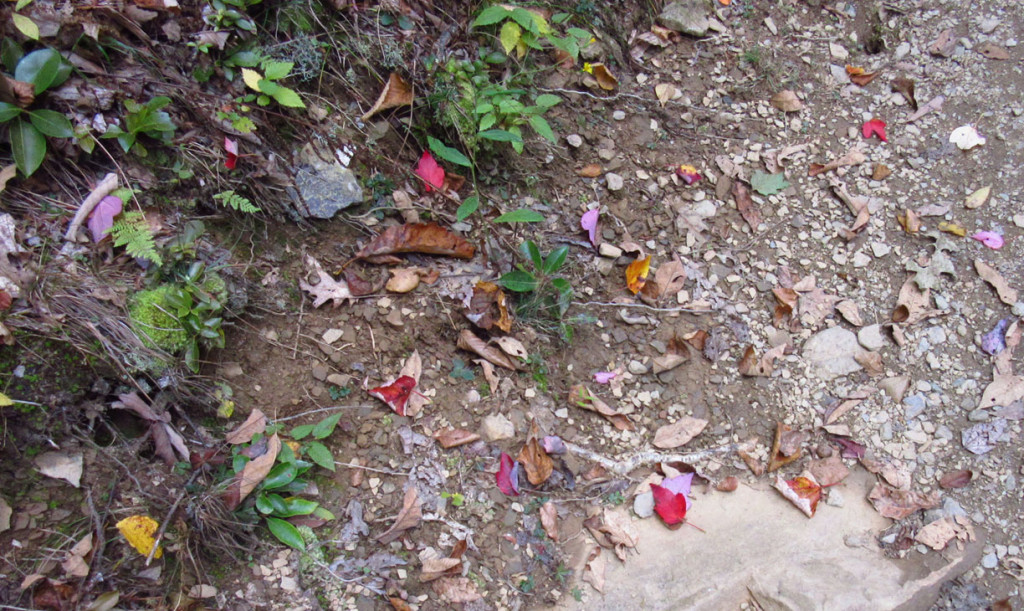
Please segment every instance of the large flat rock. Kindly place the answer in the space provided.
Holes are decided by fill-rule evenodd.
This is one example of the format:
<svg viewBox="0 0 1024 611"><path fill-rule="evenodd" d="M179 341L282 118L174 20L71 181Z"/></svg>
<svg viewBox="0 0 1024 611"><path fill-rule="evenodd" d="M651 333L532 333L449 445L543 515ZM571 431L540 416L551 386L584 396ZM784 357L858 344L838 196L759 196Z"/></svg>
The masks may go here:
<svg viewBox="0 0 1024 611"><path fill-rule="evenodd" d="M742 602L754 600L765 610L803 610L928 609L935 600L942 583L973 567L981 556L983 533L961 553L954 549L922 555L913 550L906 559L895 560L885 557L875 544L877 535L892 523L878 514L865 499L875 478L859 468L837 487L844 500L842 508L820 503L814 517L809 519L772 489L757 490L742 485L734 492L696 495L687 518L707 533L687 526L671 532L655 518L635 522L640 534L638 552L623 564L614 559L609 562L603 596L584 583L579 584L585 595L580 603L569 598L560 609L583 610L643 609L647 611L739 609Z"/></svg>

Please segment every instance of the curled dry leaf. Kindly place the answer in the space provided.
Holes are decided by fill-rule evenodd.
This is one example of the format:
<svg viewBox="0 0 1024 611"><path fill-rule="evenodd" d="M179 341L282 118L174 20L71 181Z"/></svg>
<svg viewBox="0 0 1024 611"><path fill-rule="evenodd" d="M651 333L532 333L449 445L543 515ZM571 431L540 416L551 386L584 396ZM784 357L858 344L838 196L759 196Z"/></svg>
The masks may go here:
<svg viewBox="0 0 1024 611"><path fill-rule="evenodd" d="M607 419L619 430L633 430L634 426L627 416L619 413L593 394L584 385L581 384L571 387L569 392L568 401L572 406L595 412L603 416Z"/></svg>
<svg viewBox="0 0 1024 611"><path fill-rule="evenodd" d="M506 355L503 351L496 347L488 344L473 333L467 329L461 332L456 346L460 349L474 353L495 365L501 367L514 371L522 370L522 366L518 365L515 361Z"/></svg>
<svg viewBox="0 0 1024 611"><path fill-rule="evenodd" d="M610 91L614 90L618 84L618 80L603 63L592 63L590 66L590 71L600 87L605 90Z"/></svg>
<svg viewBox="0 0 1024 611"><path fill-rule="evenodd" d="M485 330L489 330L494 326L507 333L511 330L512 319L507 306L507 296L502 289L493 283L481 281L475 284L468 308L465 312L466 317L478 327Z"/></svg>
<svg viewBox="0 0 1024 611"><path fill-rule="evenodd" d="M978 275L995 289L1000 300L1005 304L1012 306L1018 302L1018 291L1012 288L997 270L990 266L980 259L975 259L974 264Z"/></svg>
<svg viewBox="0 0 1024 611"><path fill-rule="evenodd" d="M413 102L413 94L412 87L406 80L396 73L391 73L388 80L375 103L360 119L364 121L381 111L392 108L411 105Z"/></svg>
<svg viewBox="0 0 1024 611"><path fill-rule="evenodd" d="M264 413L257 408L254 408L246 420L238 427L225 436L225 441L230 444L234 445L246 443L252 440L253 436L258 433L262 433L266 430L267 419Z"/></svg>
<svg viewBox="0 0 1024 611"><path fill-rule="evenodd" d="M526 473L527 478L531 485L538 486L544 483L550 476L553 470L553 461L544 450L539 441L536 437L531 436L520 452L516 459L523 467Z"/></svg>
<svg viewBox="0 0 1024 611"><path fill-rule="evenodd" d="M502 452L500 456L499 469L496 473L496 483L501 492L509 496L519 496L519 491L518 477L519 469L519 463L515 461L507 453Z"/></svg>
<svg viewBox="0 0 1024 611"><path fill-rule="evenodd" d="M803 102L798 98L796 93L790 90L784 90L774 94L770 100L770 104L777 109L784 112L795 112L803 109Z"/></svg>
<svg viewBox="0 0 1024 611"><path fill-rule="evenodd" d="M416 385L418 385L422 374L422 360L417 350L415 350L407 359L399 373L399 378L406 377L412 378ZM410 395L405 408L405 415L410 416L416 416L425 406L431 402L428 398L419 392L413 391Z"/></svg>
<svg viewBox="0 0 1024 611"><path fill-rule="evenodd" d="M679 420L672 424L662 426L656 431L653 445L658 448L665 449L677 448L687 443L704 430L709 421L688 416L684 416Z"/></svg>
<svg viewBox="0 0 1024 611"><path fill-rule="evenodd" d="M897 221L906 233L911 234L919 233L922 223L919 216L914 210L908 208L897 215Z"/></svg>
<svg viewBox="0 0 1024 611"><path fill-rule="evenodd" d="M930 289L920 289L912 276L903 285L897 298L897 304L892 315L892 321L898 323L913 324L940 312L929 307L931 301Z"/></svg>
<svg viewBox="0 0 1024 611"><path fill-rule="evenodd" d="M390 227L380 234L356 254L356 258L370 259L381 256L399 253L420 253L454 257L464 259L472 258L476 249L463 238L434 223L424 224L406 224Z"/></svg>
<svg viewBox="0 0 1024 611"><path fill-rule="evenodd" d="M808 173L811 177L843 167L862 164L866 159L866 155L858 149L855 148L850 150L843 156L831 162L825 164L811 163Z"/></svg>
<svg viewBox="0 0 1024 611"><path fill-rule="evenodd" d="M472 443L480 439L480 435L476 433L468 431L464 429L446 428L435 433L434 437L441 445L443 449L448 449Z"/></svg>
<svg viewBox="0 0 1024 611"><path fill-rule="evenodd" d="M419 525L422 517L421 506L416 486L410 481L403 497L403 505L391 527L375 539L385 545L398 538L406 531Z"/></svg>
<svg viewBox="0 0 1024 611"><path fill-rule="evenodd" d="M802 444L810 436L806 433L801 431L795 431L789 426L782 423L777 423L776 430L770 455L770 461L767 469L770 473L798 459L802 453Z"/></svg>
<svg viewBox="0 0 1024 611"><path fill-rule="evenodd" d="M525 360L529 358L529 354L524 345L518 340L509 336L504 336L493 340L507 355L520 359Z"/></svg>
<svg viewBox="0 0 1024 611"><path fill-rule="evenodd" d="M973 471L965 469L945 473L939 480L940 487L947 489L957 489L967 487L970 483L973 477Z"/></svg>
<svg viewBox="0 0 1024 611"><path fill-rule="evenodd" d="M639 535L630 517L625 513L606 508L602 514L594 514L583 522L600 546L612 549L620 560L625 561L627 548L634 548L639 540Z"/></svg>
<svg viewBox="0 0 1024 611"><path fill-rule="evenodd" d="M810 472L805 471L799 476L791 480L785 480L781 475L777 475L774 486L785 498L809 517L813 517L822 493L821 487Z"/></svg>
<svg viewBox="0 0 1024 611"><path fill-rule="evenodd" d="M901 520L920 510L932 509L939 505L940 494L937 490L926 495L918 492L912 492L908 490L898 490L877 482L867 497L881 516L897 520Z"/></svg>
<svg viewBox="0 0 1024 611"><path fill-rule="evenodd" d="M482 599L483 595L478 590L473 581L466 577L460 577L446 576L438 579L431 584L434 591L442 603L446 603L450 605L462 605Z"/></svg>
<svg viewBox="0 0 1024 611"><path fill-rule="evenodd" d="M232 487L237 486L238 492L236 507L262 482L273 466L280 451L281 443L279 437L276 433L267 439L266 450L260 455L252 458L244 466L235 483ZM234 499L233 491L230 498Z"/></svg>
<svg viewBox="0 0 1024 611"><path fill-rule="evenodd" d="M656 96L659 101L661 106L664 107L669 100L673 99L679 95L679 90L675 85L668 83L663 83L655 85L655 92Z"/></svg>
<svg viewBox="0 0 1024 611"><path fill-rule="evenodd" d="M760 213L757 206L753 200L749 190L744 183L736 179L733 183L731 191L740 214L750 227L752 231L757 232L761 222Z"/></svg>
<svg viewBox="0 0 1024 611"><path fill-rule="evenodd" d="M305 259L307 265L317 274L319 281L316 285L311 285L303 280L299 280L299 287L314 297L313 307L317 308L329 301L333 302L333 307L340 305L346 300L354 301L353 295L346 280L335 280L331 275L324 271L319 262L308 254Z"/></svg>
<svg viewBox="0 0 1024 611"><path fill-rule="evenodd" d="M415 289L420 284L420 276L416 271L410 268L396 268L389 270L391 277L387 282L385 287L389 292L400 293L407 293Z"/></svg>
<svg viewBox="0 0 1024 611"><path fill-rule="evenodd" d="M773 373L775 360L782 357L788 344L782 344L767 351L763 357L758 358L754 347L750 344L746 349L738 365L738 370L741 375L753 377L768 377Z"/></svg>
<svg viewBox="0 0 1024 611"><path fill-rule="evenodd" d="M605 574L607 562L606 558L602 556L602 548L599 546L594 546L587 558L585 569L582 579L586 582L591 584L598 592L603 593L605 581Z"/></svg>
<svg viewBox="0 0 1024 611"><path fill-rule="evenodd" d="M957 39L954 33L953 29L946 29L940 33L938 37L929 45L927 49L930 54L945 57L950 57L956 49L957 43Z"/></svg>
<svg viewBox="0 0 1024 611"><path fill-rule="evenodd" d="M540 507L539 512L542 527L549 538L558 543L559 537L557 523L557 510L553 502L549 500Z"/></svg>
<svg viewBox="0 0 1024 611"><path fill-rule="evenodd" d="M861 87L865 86L882 73L878 71L871 73L866 72L864 68L847 65L845 68L851 82Z"/></svg>
<svg viewBox="0 0 1024 611"><path fill-rule="evenodd" d="M912 123L931 112L940 110L945 100L945 96L939 95L933 98L926 103L915 110L915 112L906 119L906 123Z"/></svg>

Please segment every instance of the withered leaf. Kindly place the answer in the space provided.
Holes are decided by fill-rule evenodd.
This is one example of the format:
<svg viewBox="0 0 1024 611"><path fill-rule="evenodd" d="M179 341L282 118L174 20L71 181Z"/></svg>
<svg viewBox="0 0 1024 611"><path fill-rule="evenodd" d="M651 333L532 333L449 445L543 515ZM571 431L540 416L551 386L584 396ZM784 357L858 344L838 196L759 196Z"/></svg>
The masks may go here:
<svg viewBox="0 0 1024 611"><path fill-rule="evenodd" d="M803 104L792 90L783 90L773 95L770 100L770 104L777 109L784 112L795 112L803 109Z"/></svg>
<svg viewBox="0 0 1024 611"><path fill-rule="evenodd" d="M457 344L457 348L475 353L495 365L515 371L521 370L522 366L517 363L500 349L487 343L475 335L472 331L465 329L460 333Z"/></svg>
<svg viewBox="0 0 1024 611"><path fill-rule="evenodd" d="M884 164L879 163L874 166L871 178L875 181L879 181L883 180L892 174L892 171Z"/></svg>
<svg viewBox="0 0 1024 611"><path fill-rule="evenodd" d="M570 388L568 401L572 406L595 412L603 416L607 419L619 430L633 430L634 426L627 416L619 413L613 409L587 389L584 385L580 384Z"/></svg>
<svg viewBox="0 0 1024 611"><path fill-rule="evenodd" d="M537 438L531 436L520 452L516 459L523 467L527 475L528 480L533 486L538 486L544 483L550 476L553 470L553 462L541 446Z"/></svg>
<svg viewBox="0 0 1024 611"><path fill-rule="evenodd" d="M810 165L808 174L812 177L842 167L854 165L858 165L866 160L866 156L858 149L854 148L849 150L845 155L831 162L825 164L813 163Z"/></svg>
<svg viewBox="0 0 1024 611"><path fill-rule="evenodd" d="M266 417L260 409L254 408L246 420L240 426L228 433L225 437L226 442L233 445L247 443L252 440L253 436L258 433L262 433L266 428L267 421Z"/></svg>
<svg viewBox="0 0 1024 611"><path fill-rule="evenodd" d="M507 297L500 287L493 283L480 281L475 285L465 316L478 327L485 330L489 330L495 326L507 333L511 330L512 319L507 306Z"/></svg>
<svg viewBox="0 0 1024 611"><path fill-rule="evenodd" d="M656 448L667 449L679 447L686 444L701 432L707 425L709 421L688 416L684 416L674 423L660 427L656 432L653 444Z"/></svg>
<svg viewBox="0 0 1024 611"><path fill-rule="evenodd" d="M396 73L390 73L388 82L385 85L373 107L362 116L361 120L365 121L372 116L380 111L392 108L411 105L413 102L413 94L412 87L406 80Z"/></svg>
<svg viewBox="0 0 1024 611"><path fill-rule="evenodd" d="M808 464L808 470L822 487L827 487L838 483L844 479L850 474L850 470L843 462L839 455L834 454L828 458L813 460Z"/></svg>
<svg viewBox="0 0 1024 611"><path fill-rule="evenodd" d="M906 100L910 106L914 111L918 111L918 103L915 96L915 83L913 79L902 77L896 77L891 84L892 91L900 93Z"/></svg>
<svg viewBox="0 0 1024 611"><path fill-rule="evenodd" d="M245 464L242 471L239 475L236 483L238 490L238 503L244 500L264 479L274 464L281 447L281 441L276 433L267 439L266 451L262 454L253 458Z"/></svg>
<svg viewBox="0 0 1024 611"><path fill-rule="evenodd" d="M577 169L577 174L582 177L589 178L594 178L600 176L603 172L602 167L598 164L589 164L578 170Z"/></svg>
<svg viewBox="0 0 1024 611"><path fill-rule="evenodd" d="M403 506L400 511L391 527L386 531L377 537L377 541L385 545L398 538L407 530L419 525L422 517L421 507L416 486L410 483L404 495L403 502Z"/></svg>
<svg viewBox="0 0 1024 611"><path fill-rule="evenodd" d="M975 47L975 50L986 58L996 60L1006 60L1010 59L1009 52L1004 48L991 42L985 42Z"/></svg>
<svg viewBox="0 0 1024 611"><path fill-rule="evenodd" d="M542 527L549 538L558 543L559 537L557 523L557 510L553 502L549 500L540 507L539 512Z"/></svg>
<svg viewBox="0 0 1024 611"><path fill-rule="evenodd" d="M957 45L957 39L952 29L946 29L940 33L938 37L928 46L928 52L933 55L945 57L950 57L955 50Z"/></svg>
<svg viewBox="0 0 1024 611"><path fill-rule="evenodd" d="M963 488L969 485L973 477L973 471L965 469L945 473L939 480L939 485L945 489L956 489Z"/></svg>
<svg viewBox="0 0 1024 611"><path fill-rule="evenodd" d="M447 428L435 433L434 437L441 445L444 449L448 449L472 443L480 439L480 435L463 429Z"/></svg>
<svg viewBox="0 0 1024 611"><path fill-rule="evenodd" d="M346 280L335 280L331 275L324 271L320 263L308 254L305 258L307 264L317 275L320 281L315 285L308 284L305 280L299 280L299 287L314 297L314 308L318 308L329 300L333 302L333 307L340 305L346 300L353 301L353 295Z"/></svg>
<svg viewBox="0 0 1024 611"><path fill-rule="evenodd" d="M937 490L926 495L918 492L912 492L908 490L898 490L877 482L868 497L881 516L897 520L901 520L920 510L932 509L939 506L940 494Z"/></svg>
<svg viewBox="0 0 1024 611"><path fill-rule="evenodd" d="M618 84L618 80L603 63L591 63L591 73L601 88L608 91L614 90Z"/></svg>
<svg viewBox="0 0 1024 611"><path fill-rule="evenodd" d="M748 224L752 231L756 233L761 222L760 212L753 200L749 190L743 182L735 180L731 190L738 209L741 215Z"/></svg>
<svg viewBox="0 0 1024 611"><path fill-rule="evenodd" d="M798 459L802 453L801 444L810 437L807 433L800 431L794 431L791 427L780 422L777 426L770 456L770 461L767 469L770 473Z"/></svg>
<svg viewBox="0 0 1024 611"><path fill-rule="evenodd" d="M463 577L453 577L449 576L438 579L432 583L432 588L442 602L449 604L465 604L479 600L484 597L477 589L476 585L469 578Z"/></svg>
<svg viewBox="0 0 1024 611"><path fill-rule="evenodd" d="M422 253L468 259L473 257L475 249L471 244L461 237L435 223L405 224L389 227L356 254L356 258L368 258L400 253Z"/></svg>
<svg viewBox="0 0 1024 611"><path fill-rule="evenodd" d="M773 373L775 360L782 357L786 348L787 344L782 344L767 351L763 357L758 358L756 351L752 345L748 345L738 365L738 370L741 375L753 377L765 377L769 376Z"/></svg>
<svg viewBox="0 0 1024 611"><path fill-rule="evenodd" d="M1018 301L1018 291L1010 287L1008 283L997 270L990 266L980 259L975 259L974 264L978 275L995 289L1000 300L1005 304L1012 306Z"/></svg>

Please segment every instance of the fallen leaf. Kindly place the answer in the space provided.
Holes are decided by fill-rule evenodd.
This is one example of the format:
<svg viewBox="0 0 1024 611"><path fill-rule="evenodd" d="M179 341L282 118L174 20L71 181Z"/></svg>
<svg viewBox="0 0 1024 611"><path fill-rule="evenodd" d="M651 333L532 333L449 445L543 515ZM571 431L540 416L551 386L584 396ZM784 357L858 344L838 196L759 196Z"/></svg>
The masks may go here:
<svg viewBox="0 0 1024 611"><path fill-rule="evenodd" d="M947 233L961 237L966 237L967 229L955 223L944 221L939 221L938 230Z"/></svg>
<svg viewBox="0 0 1024 611"><path fill-rule="evenodd" d="M1000 249L1004 244L1004 238L998 233L991 231L980 231L970 236L971 238L980 242L990 249Z"/></svg>
<svg viewBox="0 0 1024 611"><path fill-rule="evenodd" d="M860 328L864 323L859 312L859 308L855 302L851 300L843 300L836 304L835 309L842 315L844 319L852 325Z"/></svg>
<svg viewBox="0 0 1024 611"><path fill-rule="evenodd" d="M356 254L355 258L363 259L399 253L421 253L467 259L472 258L476 249L464 239L435 223L423 224L406 224L391 226L380 234Z"/></svg>
<svg viewBox="0 0 1024 611"><path fill-rule="evenodd" d="M401 416L406 416L406 405L417 383L417 382L412 376L404 375L397 378L394 382L367 390L368 394L381 400L387 404L395 413Z"/></svg>
<svg viewBox="0 0 1024 611"><path fill-rule="evenodd" d="M100 201L89 215L87 224L93 239L94 243L98 243L107 237L109 229L112 227L115 217L121 213L123 209L123 201L118 197L109 194Z"/></svg>
<svg viewBox="0 0 1024 611"><path fill-rule="evenodd" d="M265 431L267 423L267 419L263 412L255 407L244 422L240 426L226 434L225 441L230 444L234 445L247 443L251 441L254 435Z"/></svg>
<svg viewBox="0 0 1024 611"><path fill-rule="evenodd" d="M310 255L306 255L305 260L307 265L317 274L319 281L316 285L311 285L303 280L299 280L299 287L314 297L313 308L318 308L329 300L333 301L333 307L340 305L346 300L354 301L353 295L346 280L336 280L329 274L323 270L319 262Z"/></svg>
<svg viewBox="0 0 1024 611"><path fill-rule="evenodd" d="M881 71L877 71L872 73L867 73L864 68L847 65L845 69L849 77L851 82L863 88L881 74Z"/></svg>
<svg viewBox="0 0 1024 611"><path fill-rule="evenodd" d="M981 455L995 449L1006 428L1006 420L1002 418L981 423L965 429L961 433L961 442L965 449L966 449L974 454Z"/></svg>
<svg viewBox="0 0 1024 611"><path fill-rule="evenodd" d="M781 475L777 475L774 486L785 498L809 517L813 517L821 497L821 487L810 472L805 471L799 476L791 480L785 480Z"/></svg>
<svg viewBox="0 0 1024 611"><path fill-rule="evenodd" d="M494 326L507 333L511 330L512 320L508 307L508 301L507 296L499 286L493 283L480 281L475 285L465 316L478 327L485 330L489 330Z"/></svg>
<svg viewBox="0 0 1024 611"><path fill-rule="evenodd" d="M81 578L88 576L89 572L89 565L85 558L91 553L93 546L93 536L91 533L86 535L81 539L66 553L61 566L67 576Z"/></svg>
<svg viewBox="0 0 1024 611"><path fill-rule="evenodd" d="M429 151L424 151L418 163L415 171L416 175L424 181L425 188L428 193L436 189L442 189L444 184L445 176L445 171L437 162Z"/></svg>
<svg viewBox="0 0 1024 611"><path fill-rule="evenodd" d="M509 336L503 336L492 340L508 355L525 361L529 358L529 354L524 345L518 340Z"/></svg>
<svg viewBox="0 0 1024 611"><path fill-rule="evenodd" d="M827 458L813 460L808 463L807 469L821 487L828 487L838 483L847 477L850 473L849 469L838 455L834 454Z"/></svg>
<svg viewBox="0 0 1024 611"><path fill-rule="evenodd" d="M958 127L950 133L949 142L955 144L960 150L969 150L986 143L986 139L982 137L974 126L969 124Z"/></svg>
<svg viewBox="0 0 1024 611"><path fill-rule="evenodd" d="M679 92L678 88L675 85L667 83L663 83L655 85L655 92L656 96L659 101L661 106L664 107L667 102L677 96Z"/></svg>
<svg viewBox="0 0 1024 611"><path fill-rule="evenodd" d="M974 259L974 265L978 275L995 289L1000 300L1005 304L1012 306L1018 302L1018 291L1009 286L1008 282L993 268L980 259Z"/></svg>
<svg viewBox="0 0 1024 611"><path fill-rule="evenodd" d="M920 289L912 276L903 285L897 298L897 304L892 315L892 321L898 323L913 324L940 312L929 307L931 300L930 289Z"/></svg>
<svg viewBox="0 0 1024 611"><path fill-rule="evenodd" d="M686 444L701 432L707 425L709 421L688 416L684 416L674 423L662 426L655 433L653 444L656 448L665 449L676 448Z"/></svg>
<svg viewBox="0 0 1024 611"><path fill-rule="evenodd" d="M607 561L602 555L602 548L599 546L594 546L589 555L585 566L585 570L582 579L586 582L591 584L598 592L603 593Z"/></svg>
<svg viewBox="0 0 1024 611"><path fill-rule="evenodd" d="M862 164L867 158L859 149L853 148L837 160L824 164L813 163L810 165L808 173L811 177L843 167Z"/></svg>
<svg viewBox="0 0 1024 611"><path fill-rule="evenodd" d="M654 510L668 527L673 529L678 528L685 522L685 517L691 503L687 497L693 477L692 472L663 480L662 485L651 483L650 487L654 498Z"/></svg>
<svg viewBox="0 0 1024 611"><path fill-rule="evenodd" d="M881 354L877 352L864 351L859 353L854 356L854 360L863 367L865 371L869 376L874 377L884 374L884 368Z"/></svg>
<svg viewBox="0 0 1024 611"><path fill-rule="evenodd" d="M975 209L983 205L988 198L991 191L991 186L986 186L977 190L967 197L964 202L965 209Z"/></svg>
<svg viewBox="0 0 1024 611"><path fill-rule="evenodd" d="M872 180L877 181L883 180L892 174L892 171L885 165L880 163L875 165L873 171L872 176Z"/></svg>
<svg viewBox="0 0 1024 611"><path fill-rule="evenodd" d="M750 192L741 181L737 180L733 182L731 192L733 196L738 210L753 232L757 232L761 223L761 219L759 211L751 196Z"/></svg>
<svg viewBox="0 0 1024 611"><path fill-rule="evenodd" d="M931 99L924 105L920 107L906 119L905 123L911 123L932 112L940 110L945 100L945 96L939 95Z"/></svg>
<svg viewBox="0 0 1024 611"><path fill-rule="evenodd" d="M973 477L973 471L965 469L945 473L939 480L940 487L947 489L958 489L967 487L970 483Z"/></svg>
<svg viewBox="0 0 1024 611"><path fill-rule="evenodd" d="M655 273L653 280L647 283L643 288L643 294L655 299L663 295L675 295L682 289L686 279L686 271L679 258L674 258L673 260L659 266Z"/></svg>
<svg viewBox="0 0 1024 611"><path fill-rule="evenodd" d="M418 526L422 518L421 503L418 497L418 492L416 487L411 481L404 494L403 501L403 505L391 527L375 539L380 543L386 545L402 536L405 531Z"/></svg>
<svg viewBox="0 0 1024 611"><path fill-rule="evenodd" d="M617 430L633 430L634 426L627 416L619 413L593 394L584 385L575 385L569 389L568 401L572 406L598 413L610 421Z"/></svg>
<svg viewBox="0 0 1024 611"><path fill-rule="evenodd" d="M4 497L0 496L0 533L10 530L11 524L11 518L13 514L13 509Z"/></svg>
<svg viewBox="0 0 1024 611"><path fill-rule="evenodd" d="M921 222L916 212L910 209L906 209L897 215L897 220L905 232L910 234L914 234L920 231L921 226Z"/></svg>
<svg viewBox="0 0 1024 611"><path fill-rule="evenodd" d="M691 185L702 179L702 175L697 170L694 166L688 165L679 165L675 170L675 174L684 181L687 185Z"/></svg>
<svg viewBox="0 0 1024 611"><path fill-rule="evenodd" d="M464 429L448 428L435 432L434 437L441 445L443 449L448 449L472 443L480 439L480 435L476 433L468 431Z"/></svg>
<svg viewBox="0 0 1024 611"><path fill-rule="evenodd" d="M921 493L895 489L882 483L876 483L868 496L876 510L881 516L896 520L901 520L921 510L933 509L939 505L940 494L937 490L926 495Z"/></svg>
<svg viewBox="0 0 1024 611"><path fill-rule="evenodd" d="M627 284L627 288L635 295L643 288L650 270L651 256L649 255L642 259L638 258L627 267L625 273Z"/></svg>
<svg viewBox="0 0 1024 611"><path fill-rule="evenodd" d="M842 458L853 459L859 459L865 456L866 449L864 445L847 438L839 437L833 437L831 440L841 447L840 454Z"/></svg>
<svg viewBox="0 0 1024 611"><path fill-rule="evenodd" d="M407 293L415 289L420 284L420 276L417 271L410 268L396 268L388 270L392 277L386 282L385 289L390 292L399 293Z"/></svg>
<svg viewBox="0 0 1024 611"><path fill-rule="evenodd" d="M224 140L224 147L227 154L227 157L225 161L225 167L230 170L232 170L236 168L238 157L239 159L239 153L238 142L225 137Z"/></svg>
<svg viewBox="0 0 1024 611"><path fill-rule="evenodd" d="M752 345L747 346L741 359L738 365L738 370L741 375L752 377L768 377L773 373L775 360L782 357L786 348L787 344L782 344L767 351L763 357L758 358L755 350Z"/></svg>
<svg viewBox="0 0 1024 611"><path fill-rule="evenodd" d="M76 488L80 487L83 468L83 455L79 453L74 453L63 451L52 451L39 454L33 459L33 463L40 473L48 477L66 481Z"/></svg>
<svg viewBox="0 0 1024 611"><path fill-rule="evenodd" d="M457 348L474 353L495 365L514 371L523 370L521 366L511 359L501 350L488 344L483 340L478 337L470 330L464 329L460 334L457 344Z"/></svg>
<svg viewBox="0 0 1024 611"><path fill-rule="evenodd" d="M391 73L388 80L373 106L361 117L361 121L365 121L380 111L392 108L411 105L413 102L413 93L411 85L397 73Z"/></svg>
<svg viewBox="0 0 1024 611"><path fill-rule="evenodd" d="M728 476L715 485L715 489L722 492L733 492L738 488L739 482L738 478L734 476Z"/></svg>
<svg viewBox="0 0 1024 611"><path fill-rule="evenodd" d="M804 105L795 92L790 90L782 90L771 97L770 104L777 109L784 112L796 112L802 109Z"/></svg>
<svg viewBox="0 0 1024 611"><path fill-rule="evenodd" d="M998 60L1006 60L1010 59L1010 54L1006 49L989 41L987 41L975 47L974 50L989 59Z"/></svg>
<svg viewBox="0 0 1024 611"><path fill-rule="evenodd" d="M581 228L587 231L589 240L594 247L598 246L597 239L597 232L599 216L599 209L594 209L589 210L581 216Z"/></svg>
<svg viewBox="0 0 1024 611"><path fill-rule="evenodd" d="M460 558L450 558L431 558L424 560L423 559L421 573L418 580L422 583L429 582L438 579L448 573L453 569L458 569L462 563Z"/></svg>
<svg viewBox="0 0 1024 611"><path fill-rule="evenodd" d="M159 522L146 515L136 515L122 519L117 523L116 527L128 543L141 555L148 557L155 543L155 534L159 528ZM158 559L163 555L162 546L158 546L152 557Z"/></svg>
<svg viewBox="0 0 1024 611"><path fill-rule="evenodd" d="M539 515L542 527L549 538L558 543L559 537L557 523L557 510L553 502L549 500L540 506Z"/></svg>
<svg viewBox="0 0 1024 611"><path fill-rule="evenodd" d="M439 598L442 603L446 603L452 605L464 605L482 599L483 595L478 590L473 581L466 577L444 577L432 582L432 588Z"/></svg>
<svg viewBox="0 0 1024 611"><path fill-rule="evenodd" d="M601 547L611 548L620 560L625 561L628 548L634 548L639 540L639 535L630 517L626 514L606 507L602 514L595 514L582 522Z"/></svg>
<svg viewBox="0 0 1024 611"><path fill-rule="evenodd" d="M762 195L767 196L774 195L791 186L785 179L784 173L769 174L758 171L753 174L750 181L751 186L753 190Z"/></svg>
<svg viewBox="0 0 1024 611"><path fill-rule="evenodd" d="M947 204L929 204L920 207L915 210L916 214L921 217L932 216L944 216L950 211L951 206Z"/></svg>
<svg viewBox="0 0 1024 611"><path fill-rule="evenodd" d="M653 358L653 371L656 375L673 369L689 360L689 354L669 353Z"/></svg>
<svg viewBox="0 0 1024 611"><path fill-rule="evenodd" d="M253 457L245 464L241 472L237 477L236 484L232 484L232 489L237 483L237 502L231 510L239 505L265 478L273 466L280 451L281 443L277 433L266 439L266 445L265 450L261 455ZM231 499L234 503L234 493L231 491Z"/></svg>
<svg viewBox="0 0 1024 611"><path fill-rule="evenodd" d="M873 136L877 136L882 142L887 142L886 129L886 122L876 118L865 122L862 127L862 134L865 139L869 139Z"/></svg>
<svg viewBox="0 0 1024 611"><path fill-rule="evenodd" d="M802 453L802 443L810 437L807 433L800 431L794 431L791 427L780 422L776 424L776 429L770 456L770 460L767 470L772 472L798 459Z"/></svg>
<svg viewBox="0 0 1024 611"><path fill-rule="evenodd" d="M956 49L957 41L954 31L950 28L942 31L939 35L927 48L928 52L933 55L945 57L950 57Z"/></svg>
<svg viewBox="0 0 1024 611"><path fill-rule="evenodd" d="M577 169L577 174L582 177L589 178L594 178L600 176L603 172L602 167L598 164L589 164L578 170Z"/></svg>
<svg viewBox="0 0 1024 611"><path fill-rule="evenodd" d="M9 164L11 165L3 166L0 170L0 192L4 191L8 182L16 176L17 168L16 164ZM1 75L0 78L4 78Z"/></svg>
<svg viewBox="0 0 1024 611"><path fill-rule="evenodd" d="M957 532L956 525L952 518L946 517L934 521L924 526L915 534L914 539L919 542L937 551L944 549L950 540L956 538Z"/></svg>
<svg viewBox="0 0 1024 611"><path fill-rule="evenodd" d="M516 459L526 472L527 478L531 485L538 486L544 483L550 476L553 470L553 461L544 450L537 438L531 436L520 452Z"/></svg>
<svg viewBox="0 0 1024 611"><path fill-rule="evenodd" d="M600 87L605 90L610 91L614 90L618 84L618 80L603 63L590 63L590 71Z"/></svg>
<svg viewBox="0 0 1024 611"><path fill-rule="evenodd" d="M519 496L518 481L519 464L515 461L507 453L501 452L500 459L499 469L496 474L496 482L499 489L507 496Z"/></svg>

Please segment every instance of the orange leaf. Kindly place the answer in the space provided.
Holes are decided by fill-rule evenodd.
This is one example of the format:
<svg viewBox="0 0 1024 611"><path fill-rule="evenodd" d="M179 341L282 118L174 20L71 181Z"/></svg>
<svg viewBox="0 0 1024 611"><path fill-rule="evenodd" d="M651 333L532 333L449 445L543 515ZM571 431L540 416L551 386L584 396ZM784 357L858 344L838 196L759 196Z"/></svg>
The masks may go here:
<svg viewBox="0 0 1024 611"><path fill-rule="evenodd" d="M626 272L627 288L635 295L643 288L650 270L651 258L649 254L646 258L636 260L627 267Z"/></svg>
<svg viewBox="0 0 1024 611"><path fill-rule="evenodd" d="M603 63L595 63L590 64L591 72L598 84L602 89L610 91L615 89L618 84L618 80Z"/></svg>
<svg viewBox="0 0 1024 611"><path fill-rule="evenodd" d="M361 120L366 121L368 118L381 111L387 109L410 105L413 103L413 94L411 85L399 75L395 73L391 73L388 81L385 85L373 107L362 116Z"/></svg>

